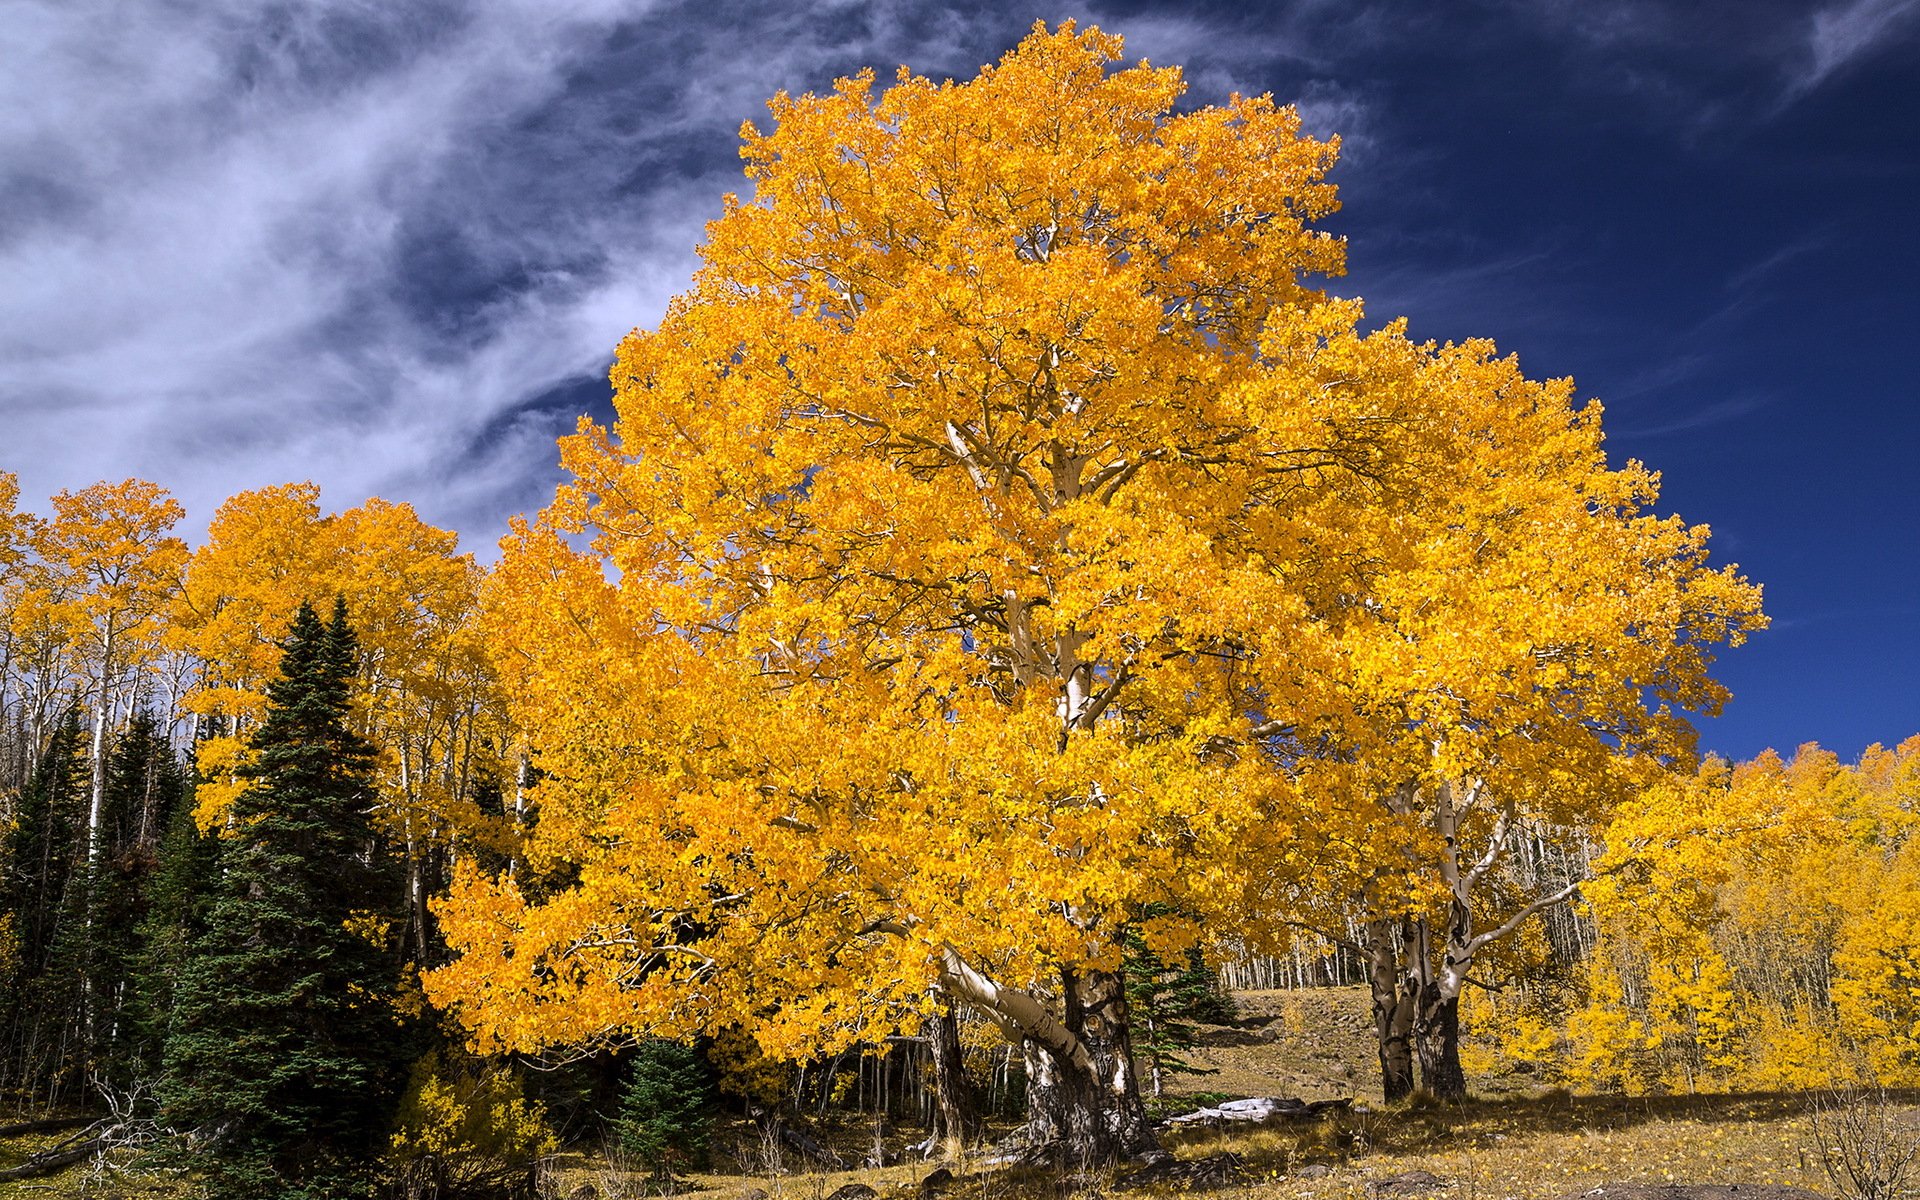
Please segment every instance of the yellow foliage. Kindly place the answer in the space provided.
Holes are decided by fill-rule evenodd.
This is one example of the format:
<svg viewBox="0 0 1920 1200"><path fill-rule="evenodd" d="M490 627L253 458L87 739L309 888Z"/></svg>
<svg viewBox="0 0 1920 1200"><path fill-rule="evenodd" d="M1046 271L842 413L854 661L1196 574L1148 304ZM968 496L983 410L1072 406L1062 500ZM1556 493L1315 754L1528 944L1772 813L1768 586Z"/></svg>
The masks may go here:
<svg viewBox="0 0 1920 1200"><path fill-rule="evenodd" d="M1836 974L1832 998L1843 1027L1866 1047L1869 1068L1878 1083L1894 1086L1920 1085L1920 839L1903 844L1878 871L1854 884L1859 912L1843 925L1832 957Z"/></svg>
<svg viewBox="0 0 1920 1200"><path fill-rule="evenodd" d="M375 946L387 946L394 922L390 915L369 911L359 911L350 915L345 924L346 929L354 936Z"/></svg>
<svg viewBox="0 0 1920 1200"><path fill-rule="evenodd" d="M1333 210L1333 144L1302 135L1299 114L1260 97L1183 110L1178 69L1119 66L1119 39L1070 25L1035 32L977 79L939 85L904 71L882 92L862 73L822 96L774 97L771 130L742 130L751 198L728 197L690 290L621 344L612 373L618 419L563 440L568 481L538 520L516 524L487 590L484 628L539 775L524 871L463 870L439 912L458 958L426 983L492 1050L742 1025L775 1058L831 1052L917 1025L950 952L1014 988L1057 985L1062 969L1115 969L1123 927L1154 911L1156 944L1266 943L1306 895L1433 906L1442 895L1429 864L1451 833L1381 809L1382 783L1483 780L1490 801L1466 818L1486 834L1503 804L1585 820L1689 739L1673 707L1711 709L1723 693L1704 672L1710 649L1758 625L1757 593L1731 570L1706 567L1706 530L1652 515L1653 474L1605 463L1597 406L1576 406L1570 381L1533 382L1488 343L1418 345L1397 321L1363 333L1361 307L1311 285L1342 268L1343 245L1311 224Z"/></svg>
<svg viewBox="0 0 1920 1200"><path fill-rule="evenodd" d="M76 492L63 491L51 497L53 516L44 520L12 512L17 486L11 475L0 477L0 620L10 669L36 675L42 709L53 707L50 694L67 689L93 713L99 734L119 699L158 667L166 606L187 553L185 543L169 532L185 512L164 488L139 479L98 483ZM94 739L95 775L103 769L106 738Z"/></svg>
<svg viewBox="0 0 1920 1200"><path fill-rule="evenodd" d="M14 915L10 912L0 912L0 986L10 986L13 976L19 965L19 939L14 923Z"/></svg>
<svg viewBox="0 0 1920 1200"><path fill-rule="evenodd" d="M1801 746L1789 760L1769 751L1738 767L1710 760L1691 782L1650 791L1619 812L1607 834L1608 852L1586 897L1603 933L1603 950L1589 968L1589 1018L1602 1024L1643 1023L1645 1051L1666 1087L1793 1088L1820 1086L1863 1071L1883 1084L1920 1082L1920 842L1915 840L1914 781L1920 770L1920 738L1892 750L1871 746L1852 767L1816 745Z"/></svg>
<svg viewBox="0 0 1920 1200"><path fill-rule="evenodd" d="M1505 1022L1500 1048L1502 1055L1511 1061L1539 1066L1552 1064L1557 1057L1563 1036L1560 1023L1536 1013L1522 1011L1515 1014Z"/></svg>
<svg viewBox="0 0 1920 1200"><path fill-rule="evenodd" d="M716 1085L721 1092L744 1099L759 1107L770 1109L779 1104L792 1084L793 1069L790 1063L775 1059L765 1054L749 1032L736 1026L721 1029L714 1034L706 1056L715 1074Z"/></svg>
<svg viewBox="0 0 1920 1200"><path fill-rule="evenodd" d="M1831 1015L1806 1004L1787 1009L1776 1005L1749 1005L1751 1060L1737 1076L1740 1086L1759 1090L1817 1092L1857 1078L1853 1053L1840 1036L1839 1025Z"/></svg>
<svg viewBox="0 0 1920 1200"><path fill-rule="evenodd" d="M429 982L493 1047L744 1024L773 1056L838 1050L919 1023L944 945L1015 986L1056 978L1060 965L1117 966L1119 921L1159 904L1192 927L1156 931L1171 944L1245 925L1245 863L1291 844L1294 791L1251 742L1250 693L1287 712L1313 707L1308 664L1334 656L1291 583L1317 491L1302 471L1321 445L1353 458L1311 468L1363 489L1368 415L1417 406L1385 389L1350 396L1335 382L1351 372L1398 378L1422 359L1393 334L1373 343L1353 330L1359 308L1306 289L1296 275L1339 268L1341 245L1307 223L1331 209L1331 146L1300 135L1298 115L1262 99L1176 114L1177 70L1110 70L1118 40L1069 28L1036 34L974 82L943 87L907 76L878 97L865 75L824 96L774 99L775 130L745 133L753 201L731 200L702 250L707 265L657 330L629 337L614 368L619 422L566 439L562 458L574 477L539 523L516 528L490 587L489 632L541 774L529 868L571 883L533 903L515 880L462 877L442 913L461 958Z"/></svg>
<svg viewBox="0 0 1920 1200"><path fill-rule="evenodd" d="M407 1195L467 1194L487 1182L497 1186L530 1179L538 1161L558 1150L558 1139L547 1124L542 1106L526 1098L517 1079L503 1067L465 1059L449 1061L436 1051L422 1058L414 1066L396 1116L396 1125L385 1158Z"/></svg>
<svg viewBox="0 0 1920 1200"><path fill-rule="evenodd" d="M505 821L476 807L475 788L483 778L504 779L511 737L499 710L494 680L475 627L482 572L471 556L457 553L456 534L423 523L409 506L375 499L338 514L323 515L316 485L299 482L241 493L225 502L210 521L207 539L192 555L173 605L168 641L200 662L198 678L183 703L215 732L198 745L197 764L205 780L196 793L196 814L204 828L218 827L245 781L238 771L247 756L247 733L264 709L266 684L278 669L279 644L302 600L325 604L344 596L362 650L354 697L359 731L379 748L379 817L408 852L454 837L500 852L512 843Z"/></svg>
<svg viewBox="0 0 1920 1200"><path fill-rule="evenodd" d="M1641 1065L1647 1037L1643 1023L1625 1011L1624 995L1617 975L1597 959L1588 965L1589 1004L1569 1015L1566 1028L1567 1060L1562 1071L1570 1084L1591 1090L1637 1093L1645 1090L1648 1082Z"/></svg>

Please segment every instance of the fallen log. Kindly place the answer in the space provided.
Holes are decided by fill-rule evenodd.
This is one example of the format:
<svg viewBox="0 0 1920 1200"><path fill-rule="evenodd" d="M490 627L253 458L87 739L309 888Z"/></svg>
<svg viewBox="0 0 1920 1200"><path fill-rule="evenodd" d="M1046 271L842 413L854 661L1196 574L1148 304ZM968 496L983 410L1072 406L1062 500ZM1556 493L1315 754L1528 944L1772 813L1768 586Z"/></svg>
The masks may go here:
<svg viewBox="0 0 1920 1200"><path fill-rule="evenodd" d="M848 1166L844 1158L822 1143L790 1125L782 1125L781 1130L782 1139L794 1148L818 1164L844 1171Z"/></svg>
<svg viewBox="0 0 1920 1200"><path fill-rule="evenodd" d="M1173 1133L1212 1130L1257 1128L1275 1125L1312 1122L1334 1113L1350 1111L1353 1103L1351 1097L1311 1102L1293 1098L1255 1097L1229 1101L1164 1120L1158 1128L1163 1133Z"/></svg>
<svg viewBox="0 0 1920 1200"><path fill-rule="evenodd" d="M106 1146L108 1139L103 1135L75 1145L70 1144L31 1157L21 1164L0 1170L0 1182L42 1177L52 1174L90 1158L95 1153Z"/></svg>

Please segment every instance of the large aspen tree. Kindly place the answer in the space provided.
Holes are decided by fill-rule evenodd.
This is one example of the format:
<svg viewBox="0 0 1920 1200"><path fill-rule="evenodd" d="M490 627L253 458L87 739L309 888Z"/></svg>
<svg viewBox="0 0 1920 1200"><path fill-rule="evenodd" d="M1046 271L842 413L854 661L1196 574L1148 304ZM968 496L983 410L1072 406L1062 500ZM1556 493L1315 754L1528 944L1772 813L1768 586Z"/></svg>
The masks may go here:
<svg viewBox="0 0 1920 1200"><path fill-rule="evenodd" d="M745 1024L772 1054L809 1055L878 1040L952 1001L986 1012L1027 1049L1033 1138L1084 1160L1148 1149L1119 962L1129 930L1165 956L1212 938L1268 944L1303 895L1342 880L1323 847L1371 838L1409 896L1429 897L1401 843L1432 836L1414 819L1373 824L1374 751L1426 784L1494 773L1530 718L1495 699L1613 661L1612 647L1543 665L1534 648L1584 643L1577 581L1537 589L1546 605L1429 636L1415 592L1429 579L1453 591L1492 571L1486 603L1510 604L1542 562L1528 515L1631 517L1633 472L1612 478L1562 386L1531 384L1484 349L1417 346L1398 324L1363 335L1359 305L1312 290L1311 277L1341 270L1343 244L1310 226L1333 209L1333 144L1302 136L1297 114L1258 98L1177 114L1177 69L1115 69L1119 40L1069 26L1035 34L973 81L940 85L906 74L877 97L866 74L821 97L775 97L773 131L744 130L753 195L712 224L694 287L621 347L613 372L618 420L562 442L572 482L507 540L488 616L500 664L537 767L527 872L457 877L442 923L462 957L428 981L489 1048L518 1050ZM1532 406L1539 426L1502 479L1461 446L1508 430L1494 414ZM1423 670L1465 671L1480 635L1536 672L1424 681ZM1471 552L1479 537L1505 539L1491 559ZM1536 452L1556 430L1572 450ZM1629 626L1662 637L1652 611Z"/></svg>
<svg viewBox="0 0 1920 1200"><path fill-rule="evenodd" d="M1390 499L1389 459L1414 353L1394 329L1370 339L1353 332L1359 309L1303 287L1300 276L1339 270L1342 246L1306 224L1331 209L1331 146L1300 137L1296 115L1257 99L1173 117L1179 74L1146 68L1107 74L1117 41L1068 31L1037 36L973 84L940 87L907 77L876 102L864 77L821 99L775 100L776 132L747 137L756 197L713 226L705 272L657 331L628 341L615 372L621 420L611 433L587 428L565 451L579 482L511 546L498 578L500 636L543 777L537 850L578 884L533 908L511 883L471 881L448 908L448 928L469 954L435 984L494 1044L524 1047L699 1020L753 1023L770 1049L804 1053L878 1037L934 1003L928 989L987 1011L1028 1046L1037 1135L1097 1157L1145 1144L1118 965L1124 930L1136 922L1167 951L1248 924L1247 871L1284 846L1296 805L1279 761L1300 751L1289 731L1327 725L1336 651L1308 596L1353 555L1351 528ZM591 531L595 549L576 553L562 535Z"/></svg>
<svg viewBox="0 0 1920 1200"><path fill-rule="evenodd" d="M1716 712L1727 692L1707 674L1714 650L1764 626L1759 593L1731 567L1709 568L1706 529L1652 513L1659 479L1636 461L1610 470L1603 452L1598 405L1575 406L1570 381L1533 382L1484 342L1422 350L1417 384L1430 399L1409 431L1407 468L1444 484L1419 490L1385 514L1373 554L1326 611L1339 630L1356 721L1340 733L1339 750L1308 766L1313 788L1344 797L1319 871L1321 927L1352 925L1371 966L1383 1078L1389 1099L1411 1092L1416 1060L1427 1091L1450 1098L1466 1091L1458 1051L1460 997L1485 953L1539 911L1572 898L1580 878L1519 882L1506 868L1521 837L1594 838L1615 806L1694 755L1688 712Z"/></svg>
<svg viewBox="0 0 1920 1200"><path fill-rule="evenodd" d="M1179 72L1145 67L1109 73L1118 39L1070 29L1036 35L972 83L940 85L905 75L879 98L864 75L823 97L775 98L773 132L745 131L754 195L711 226L703 270L656 330L629 338L614 370L620 421L567 441L568 485L542 521L513 538L497 578L499 637L540 768L535 855L576 883L537 905L507 879L458 883L444 925L467 955L432 983L493 1045L525 1047L688 1023L751 1023L769 1051L801 1054L877 1039L951 999L985 1010L1028 1047L1037 1136L1087 1158L1135 1151L1149 1142L1133 1069L1120 964L1123 930L1154 905L1149 938L1171 951L1240 909L1234 865L1284 830L1285 778L1242 746L1305 701L1299 663L1318 651L1288 571L1301 554L1305 499L1359 477L1374 449L1340 360L1363 355L1348 306L1328 301L1299 278L1340 269L1342 244L1307 224L1332 209L1332 145L1301 136L1298 116L1261 98L1175 116Z"/></svg>

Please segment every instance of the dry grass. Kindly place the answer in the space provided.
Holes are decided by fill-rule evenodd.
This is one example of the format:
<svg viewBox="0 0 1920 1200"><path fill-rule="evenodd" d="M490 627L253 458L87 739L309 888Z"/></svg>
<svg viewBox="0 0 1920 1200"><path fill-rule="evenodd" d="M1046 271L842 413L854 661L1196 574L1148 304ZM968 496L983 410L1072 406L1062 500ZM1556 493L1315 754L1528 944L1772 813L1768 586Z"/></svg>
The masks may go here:
<svg viewBox="0 0 1920 1200"><path fill-rule="evenodd" d="M1450 1109L1414 1107L1360 1115L1328 1131L1289 1136L1266 1132L1235 1140L1231 1148L1270 1181L1247 1190L1251 1196L1365 1197L1373 1179L1424 1169L1448 1183L1441 1194L1466 1200L1536 1200L1581 1191L1602 1183L1780 1183L1819 1189L1827 1184L1816 1165L1802 1159L1805 1125L1797 1098L1703 1098L1651 1106L1611 1099L1550 1096L1534 1100L1473 1103ZM1330 1166L1330 1173L1319 1179L1298 1179L1300 1167L1314 1162ZM1195 1146L1184 1153L1203 1154L1208 1148Z"/></svg>
<svg viewBox="0 0 1920 1200"><path fill-rule="evenodd" d="M1197 1139L1175 1149L1182 1160L1230 1151L1244 1160L1250 1177L1245 1186L1211 1194L1230 1200L1379 1200L1371 1184L1384 1177L1422 1169L1444 1181L1431 1200L1547 1200L1611 1182L1785 1184L1836 1194L1821 1165L1805 1096L1789 1095L1670 1097L1574 1097L1561 1092L1514 1095L1527 1079L1502 1080L1507 1092L1455 1106L1417 1104L1370 1110L1366 1100L1379 1086L1362 990L1243 993L1238 1023L1213 1030L1194 1057L1218 1073L1174 1078L1177 1094L1293 1095L1311 1100L1352 1094L1360 1099L1354 1114L1303 1127ZM757 1190L772 1200L822 1200L846 1183L865 1183L889 1200L915 1200L932 1163L836 1172L810 1172L790 1152L771 1170L766 1151L743 1125L720 1141L733 1170L686 1179L686 1189L710 1200L741 1200ZM1115 1195L1115 1173L1064 1177L1045 1171L990 1171L964 1161L945 1200L1104 1200ZM557 1157L548 1174L547 1194L565 1200L586 1184L608 1200L639 1194L632 1180L598 1154L576 1151ZM0 1185L0 1200L32 1197L180 1195L178 1187L153 1191L138 1180L99 1181L83 1192L84 1172L77 1168L56 1179ZM1891 1118L1910 1128L1920 1119L1914 1094L1889 1097ZM844 1153L872 1143L868 1128L853 1119L834 1141ZM38 1147L23 1140L0 1146L0 1166L20 1161ZM1166 1196L1165 1190L1124 1193L1130 1196ZM900 1131L896 1143L919 1136Z"/></svg>
<svg viewBox="0 0 1920 1200"><path fill-rule="evenodd" d="M1183 1160L1229 1151L1244 1159L1253 1178L1247 1187L1216 1194L1227 1197L1369 1200L1371 1181L1411 1170L1427 1170L1448 1183L1438 1200L1543 1200L1609 1182L1783 1183L1832 1192L1818 1164L1806 1154L1810 1129L1799 1097L1712 1097L1635 1100L1549 1096L1537 1099L1471 1103L1457 1108L1407 1106L1299 1128L1232 1135L1185 1145L1177 1152ZM913 1197L931 1165L911 1164L878 1170L700 1175L687 1180L688 1188L714 1200L740 1200L756 1189L774 1200L822 1200L843 1184L862 1182L891 1197ZM962 1178L947 1200L1086 1200L1112 1192L1113 1175L1060 1179L1043 1172L987 1172L962 1166ZM60 1177L0 1186L0 1197L177 1195L176 1188L134 1180L104 1181L95 1189L83 1190L84 1171L78 1168ZM618 1196L604 1160L574 1152L555 1161L549 1192L561 1198L590 1183L601 1196ZM6 1147L5 1162L19 1161L31 1148L17 1144Z"/></svg>
<svg viewBox="0 0 1920 1200"><path fill-rule="evenodd" d="M1184 1145L1177 1152L1185 1160L1231 1151L1245 1161L1251 1177L1246 1186L1212 1194L1227 1200L1378 1200L1370 1185L1378 1179L1420 1169L1443 1179L1434 1200L1544 1200L1612 1182L1786 1184L1831 1194L1833 1189L1808 1150L1810 1125L1800 1096L1740 1096L1634 1099L1548 1095L1534 1098L1471 1102L1457 1107L1412 1104L1298 1128L1229 1135ZM758 1189L774 1200L821 1200L844 1183L866 1183L891 1200L912 1198L931 1165L913 1164L878 1170L783 1175L713 1175L689 1181L714 1200L737 1200ZM990 1172L961 1167L961 1179L947 1200L1094 1200L1114 1194L1115 1173L1061 1178L1045 1172ZM558 1174L556 1194L564 1197L581 1182L594 1182L594 1164L582 1157ZM1168 1191L1141 1190L1127 1195L1166 1196Z"/></svg>

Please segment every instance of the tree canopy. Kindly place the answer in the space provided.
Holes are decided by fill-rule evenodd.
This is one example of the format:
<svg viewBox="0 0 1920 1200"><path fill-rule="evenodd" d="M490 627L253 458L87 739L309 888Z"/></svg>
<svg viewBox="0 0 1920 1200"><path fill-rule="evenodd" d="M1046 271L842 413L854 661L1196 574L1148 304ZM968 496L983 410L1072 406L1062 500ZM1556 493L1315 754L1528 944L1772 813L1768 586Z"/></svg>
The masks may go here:
<svg viewBox="0 0 1920 1200"><path fill-rule="evenodd" d="M1704 561L1705 530L1644 515L1655 481L1637 464L1611 471L1599 449L1598 409L1577 410L1569 383L1535 384L1485 344L1423 346L1310 283L1340 270L1344 246L1312 224L1333 210L1333 144L1302 135L1298 114L1260 97L1184 112L1177 68L1117 68L1119 39L1068 25L1035 33L973 81L939 84L907 74L877 96L867 73L822 96L774 97L772 130L742 129L752 198L728 198L691 289L623 343L613 370L618 419L562 443L570 481L538 521L517 526L494 581L490 626L539 777L529 877L458 878L443 917L461 956L429 984L491 1047L517 1048L744 1023L775 1053L838 1048L906 1027L943 993L986 1010L1050 1061L1050 1079L1100 1073L1130 1108L1124 1005L1111 982L1129 928L1170 955L1207 936L1258 940L1332 865L1313 848L1364 835L1378 793L1491 782L1505 802L1554 805L1577 773L1687 753L1672 706L1710 706L1709 649L1757 623L1757 591Z"/></svg>

